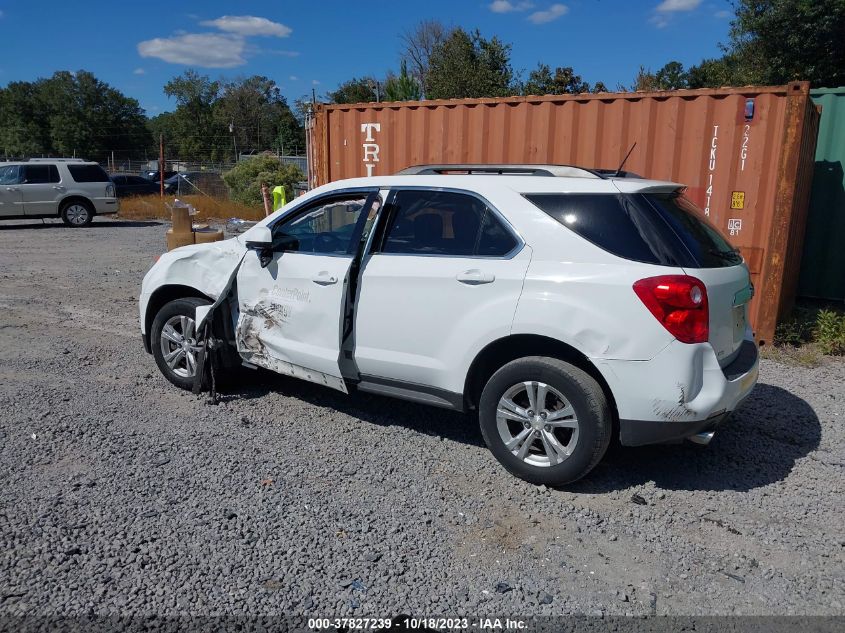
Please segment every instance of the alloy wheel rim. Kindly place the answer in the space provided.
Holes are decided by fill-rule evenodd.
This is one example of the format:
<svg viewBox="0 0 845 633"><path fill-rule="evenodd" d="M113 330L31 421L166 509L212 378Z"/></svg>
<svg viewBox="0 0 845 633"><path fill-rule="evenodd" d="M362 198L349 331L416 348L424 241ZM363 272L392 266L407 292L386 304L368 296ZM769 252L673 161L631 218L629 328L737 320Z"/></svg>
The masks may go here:
<svg viewBox="0 0 845 633"><path fill-rule="evenodd" d="M160 343L163 359L172 372L178 376L188 378L195 376L197 367L197 356L199 349L195 336L195 323L193 319L184 315L176 315L166 321L161 332Z"/></svg>
<svg viewBox="0 0 845 633"><path fill-rule="evenodd" d="M71 223L79 225L85 223L88 218L88 211L84 206L77 204L69 206L66 212L66 216Z"/></svg>
<svg viewBox="0 0 845 633"><path fill-rule="evenodd" d="M526 381L515 384L505 391L498 403L496 414L497 428L500 438L511 453L525 463L532 466L547 467L559 465L569 458L577 445L579 434L579 423L573 407L561 392L548 384L538 381Z"/></svg>

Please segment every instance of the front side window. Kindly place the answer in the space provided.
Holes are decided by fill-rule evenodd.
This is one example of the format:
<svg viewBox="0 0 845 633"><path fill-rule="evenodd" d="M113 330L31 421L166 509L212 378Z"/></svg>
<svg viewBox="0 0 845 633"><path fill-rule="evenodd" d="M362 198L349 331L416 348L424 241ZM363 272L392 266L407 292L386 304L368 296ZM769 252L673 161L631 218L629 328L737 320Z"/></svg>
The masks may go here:
<svg viewBox="0 0 845 633"><path fill-rule="evenodd" d="M273 228L273 246L275 250L304 253L335 255L351 255L355 249L354 237L359 220L367 201L367 194L356 194L351 196L315 203L288 220L276 223Z"/></svg>
<svg viewBox="0 0 845 633"><path fill-rule="evenodd" d="M73 180L78 183L93 182L109 182L110 179L107 173L98 165L75 165L69 164L67 167Z"/></svg>
<svg viewBox="0 0 845 633"><path fill-rule="evenodd" d="M404 254L458 256L488 256L501 257L512 251L517 244L516 239L503 226L484 202L474 196L451 192L416 190L399 190L393 198L391 216L381 251L387 254Z"/></svg>
<svg viewBox="0 0 845 633"><path fill-rule="evenodd" d="M10 165L1 167L0 168L0 185L12 185L20 183L20 167L17 165Z"/></svg>

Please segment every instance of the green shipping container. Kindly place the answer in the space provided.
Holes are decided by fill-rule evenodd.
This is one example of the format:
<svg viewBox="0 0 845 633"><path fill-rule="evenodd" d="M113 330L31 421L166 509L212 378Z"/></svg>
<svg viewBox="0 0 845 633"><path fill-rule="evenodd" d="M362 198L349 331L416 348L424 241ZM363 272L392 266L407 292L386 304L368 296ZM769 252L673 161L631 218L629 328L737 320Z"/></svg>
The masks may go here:
<svg viewBox="0 0 845 633"><path fill-rule="evenodd" d="M845 171L845 87L813 89L810 94L814 103L822 108L815 158L814 172L798 292L798 296L845 301Z"/></svg>

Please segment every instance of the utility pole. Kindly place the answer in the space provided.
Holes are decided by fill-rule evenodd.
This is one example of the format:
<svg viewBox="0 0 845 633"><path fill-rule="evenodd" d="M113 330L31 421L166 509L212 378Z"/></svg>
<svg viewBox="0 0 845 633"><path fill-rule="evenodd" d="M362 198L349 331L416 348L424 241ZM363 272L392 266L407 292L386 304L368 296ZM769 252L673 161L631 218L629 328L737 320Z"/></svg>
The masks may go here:
<svg viewBox="0 0 845 633"><path fill-rule="evenodd" d="M163 134L160 134L160 139L159 168L160 192L160 197L163 198L164 196L164 155Z"/></svg>
<svg viewBox="0 0 845 633"><path fill-rule="evenodd" d="M229 125L229 130L232 135L234 154L234 161L236 165L238 162L238 156L236 140L234 132L234 122L232 121Z"/></svg>

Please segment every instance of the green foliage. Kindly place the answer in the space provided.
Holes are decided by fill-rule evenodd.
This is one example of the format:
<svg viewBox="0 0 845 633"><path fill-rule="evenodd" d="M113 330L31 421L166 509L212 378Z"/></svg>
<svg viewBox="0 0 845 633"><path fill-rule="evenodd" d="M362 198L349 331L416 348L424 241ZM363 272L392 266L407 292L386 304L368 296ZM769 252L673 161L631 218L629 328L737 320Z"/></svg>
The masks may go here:
<svg viewBox="0 0 845 633"><path fill-rule="evenodd" d="M523 88L523 94L528 95L561 94L576 94L590 91L590 86L588 82L583 81L580 75L576 75L572 67L557 67L553 73L548 65L540 63L536 69L532 70Z"/></svg>
<svg viewBox="0 0 845 633"><path fill-rule="evenodd" d="M401 64L401 68L399 76L390 76L385 83L385 100L390 101L412 101L419 100L421 96L421 90L420 85L416 78L410 75L407 68L407 63L403 60Z"/></svg>
<svg viewBox="0 0 845 633"><path fill-rule="evenodd" d="M220 161L226 155L233 156L232 143L225 127L215 120L214 107L221 89L221 83L190 69L169 81L164 85L164 93L176 101L177 106L169 120L171 134L164 139L169 154L176 154L182 158L205 157Z"/></svg>
<svg viewBox="0 0 845 633"><path fill-rule="evenodd" d="M838 313L832 310L821 310L817 316L814 331L814 337L822 352L826 354L837 355L845 354L845 314Z"/></svg>
<svg viewBox="0 0 845 633"><path fill-rule="evenodd" d="M511 46L504 43L495 36L489 40L482 37L477 30L471 34L458 27L450 33L447 38L435 46L429 59L429 66L425 81L427 99L438 99L493 97L511 96L518 91L510 61Z"/></svg>
<svg viewBox="0 0 845 633"><path fill-rule="evenodd" d="M731 26L731 40L727 50L738 60L740 79L754 83L780 84L795 80L808 80L815 86L835 87L845 84L845 0L737 0L735 4L736 16Z"/></svg>
<svg viewBox="0 0 845 633"><path fill-rule="evenodd" d="M373 77L363 77L361 78L353 78L341 84L337 90L328 93L327 96L331 103L361 103L376 102L379 96L376 91L378 83Z"/></svg>
<svg viewBox="0 0 845 633"><path fill-rule="evenodd" d="M687 88L689 77L682 64L677 61L670 61L655 73L655 77L659 90L673 90Z"/></svg>
<svg viewBox="0 0 845 633"><path fill-rule="evenodd" d="M75 155L102 161L111 151L144 149L152 145L144 114L137 101L126 96L86 71L71 72L61 71L48 78L39 79L34 82L13 82L0 90L0 150L11 156L27 157L42 154L66 156Z"/></svg>
<svg viewBox="0 0 845 633"><path fill-rule="evenodd" d="M702 60L698 65L690 67L688 74L688 88L716 88L727 86L747 84L752 83L744 78L737 58L730 54L722 57Z"/></svg>
<svg viewBox="0 0 845 633"><path fill-rule="evenodd" d="M278 185L284 185L288 200L293 198L293 185L306 177L297 166L292 164L283 164L274 156L264 154L239 162L234 168L223 174L223 178L230 191L230 196L233 201L246 205L258 205L263 204L261 185L266 183L271 189Z"/></svg>

